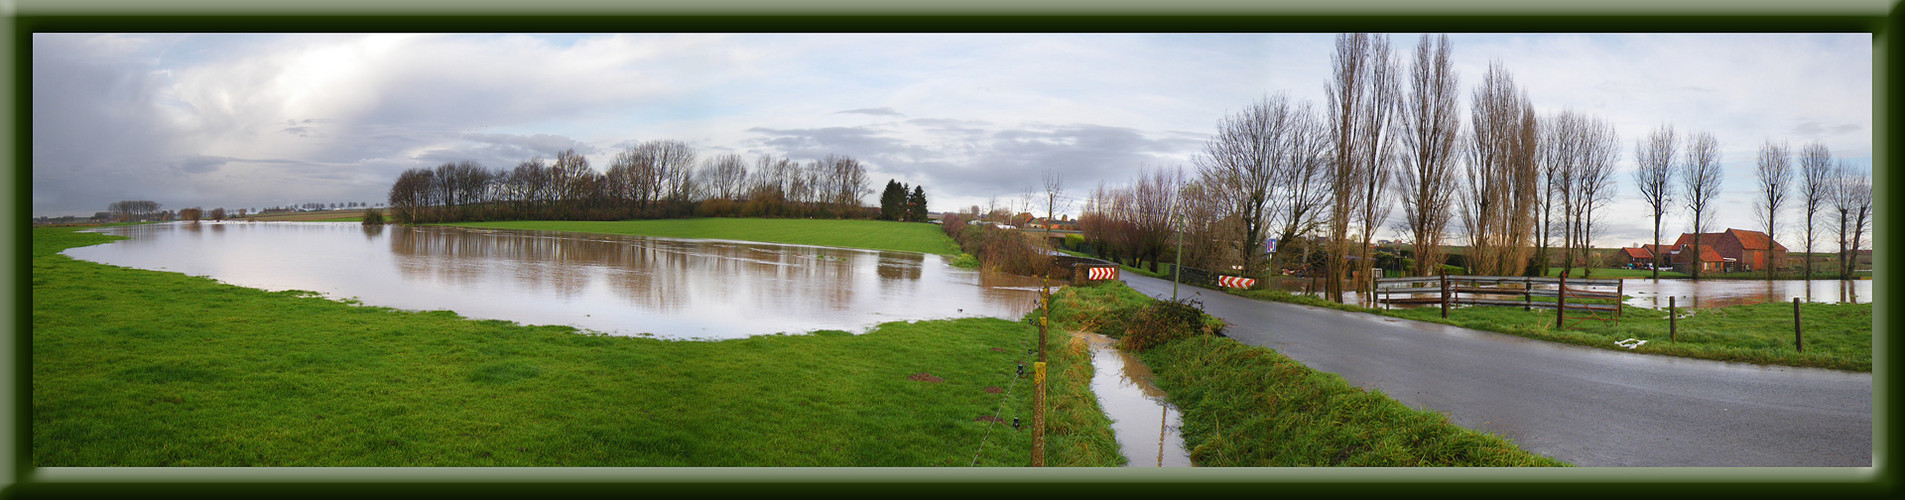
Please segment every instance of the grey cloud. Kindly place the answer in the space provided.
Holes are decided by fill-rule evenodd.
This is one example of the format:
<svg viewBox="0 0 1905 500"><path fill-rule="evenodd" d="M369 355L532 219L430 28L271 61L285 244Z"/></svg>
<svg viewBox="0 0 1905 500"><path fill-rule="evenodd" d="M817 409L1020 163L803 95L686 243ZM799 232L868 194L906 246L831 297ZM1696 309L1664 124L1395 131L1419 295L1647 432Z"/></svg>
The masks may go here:
<svg viewBox="0 0 1905 500"><path fill-rule="evenodd" d="M863 114L877 116L886 116L903 117L904 115L889 107L882 107L878 108L866 108L838 111L831 114Z"/></svg>
<svg viewBox="0 0 1905 500"><path fill-rule="evenodd" d="M1195 151L1202 143L1202 136L1178 132L1148 132L1135 129L1084 124L1033 124L1001 130L985 122L961 120L917 119L904 122L926 133L923 139L902 139L869 127L839 127L808 129L753 128L750 132L765 135L756 144L796 157L815 157L826 154L848 154L867 162L878 174L906 179L923 185L938 199L1006 197L1038 183L1042 171L1059 172L1076 187L1096 183L1100 178L1116 183L1133 176L1141 167L1166 165Z"/></svg>
<svg viewBox="0 0 1905 500"><path fill-rule="evenodd" d="M1808 120L1792 126L1792 131L1796 134L1804 136L1814 136L1853 133L1862 130L1862 125L1854 123L1846 123L1835 125L1828 125Z"/></svg>
<svg viewBox="0 0 1905 500"><path fill-rule="evenodd" d="M522 161L537 157L553 159L559 152L572 149L585 155L597 153L599 148L565 136L545 134L525 135L490 133L463 133L454 146L426 151L413 157L426 166L449 162L474 161L491 168L509 168Z"/></svg>
<svg viewBox="0 0 1905 500"><path fill-rule="evenodd" d="M229 157L206 156L200 155L191 155L174 164L176 167L188 173L205 173L215 171L233 159Z"/></svg>

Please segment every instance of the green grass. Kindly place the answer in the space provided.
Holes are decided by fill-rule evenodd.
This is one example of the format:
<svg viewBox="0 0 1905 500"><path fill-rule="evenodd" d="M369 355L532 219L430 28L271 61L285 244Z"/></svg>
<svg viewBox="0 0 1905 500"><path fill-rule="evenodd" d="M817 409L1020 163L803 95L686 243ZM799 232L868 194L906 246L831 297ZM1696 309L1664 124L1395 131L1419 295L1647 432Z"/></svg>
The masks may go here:
<svg viewBox="0 0 1905 500"><path fill-rule="evenodd" d="M1338 375L1316 371L1267 348L1248 346L1224 337L1199 335L1166 343L1138 354L1153 371L1159 386L1183 413L1182 432L1193 462L1201 466L1241 467L1296 466L1560 466L1568 464L1521 450L1505 439L1456 426L1438 413L1410 408L1377 391L1366 391L1349 384ZM1153 300L1116 281L1093 286L1065 288L1053 298L1054 321L1063 328L1121 334L1137 309Z"/></svg>
<svg viewBox="0 0 1905 500"><path fill-rule="evenodd" d="M1554 310L1477 306L1452 309L1447 320L1440 318L1440 308L1397 309L1379 312L1391 316L1512 334L1525 337L1609 349L1631 351L1613 343L1631 338L1648 341L1630 352L1763 364L1823 368L1870 372L1872 368L1872 304L1803 303L1800 312L1804 329L1804 353L1794 349L1793 308L1788 302L1710 308L1678 309L1677 333L1670 338L1667 311L1627 306L1618 321L1570 321L1565 328L1556 329Z"/></svg>
<svg viewBox="0 0 1905 500"><path fill-rule="evenodd" d="M1029 463L1031 384L1013 373L1037 338L1034 326L996 318L887 323L868 333L821 332L708 342L588 335L570 328L463 319L448 311L412 312L325 300L304 292L266 292L173 273L129 269L78 261L56 254L61 250L120 238L64 229L34 229L32 243L32 465L51 466L969 466L1021 466ZM1113 465L1117 452L1101 419L1056 414L1052 428L1049 464ZM1079 407L1090 389L1074 377L1053 377L1053 406ZM1053 372L1089 371L1089 358L1054 350ZM998 412L1007 426L977 420ZM1015 432L1008 424L1015 415L1028 425ZM940 381L912 380L925 373Z"/></svg>
<svg viewBox="0 0 1905 500"><path fill-rule="evenodd" d="M946 236L939 226L928 224L864 220L723 218L608 221L500 221L455 223L446 225L469 227L562 231L702 239L722 239L913 252L955 256L961 253L950 237Z"/></svg>
<svg viewBox="0 0 1905 500"><path fill-rule="evenodd" d="M1842 304L1808 303L1800 306L1806 351L1800 352L1794 348L1792 307L1790 303L1758 304L1716 308L1678 309L1677 333L1670 336L1666 310L1626 306L1619 321L1569 321L1564 328L1556 329L1554 309L1523 310L1517 307L1479 306L1452 308L1447 319L1441 317L1441 308L1377 309L1330 302L1320 298L1273 290L1232 291L1228 292L1244 297L1384 315L1515 335L1529 338L1631 352L1750 363L1863 371L1872 371L1872 304ZM1633 350L1614 345L1629 338L1648 341Z"/></svg>

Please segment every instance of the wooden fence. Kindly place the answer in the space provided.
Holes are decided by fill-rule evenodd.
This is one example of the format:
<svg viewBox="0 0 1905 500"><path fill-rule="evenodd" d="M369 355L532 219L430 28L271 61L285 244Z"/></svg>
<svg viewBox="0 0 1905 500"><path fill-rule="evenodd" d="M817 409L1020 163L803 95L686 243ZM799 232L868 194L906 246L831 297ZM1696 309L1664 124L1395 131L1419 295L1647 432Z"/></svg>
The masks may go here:
<svg viewBox="0 0 1905 500"><path fill-rule="evenodd" d="M1566 278L1447 275L1441 276L1394 278L1377 278L1373 280L1376 299L1379 305L1441 305L1445 312L1451 305L1478 305L1557 309L1557 313L1586 313L1572 319L1618 319L1622 312L1623 280ZM1613 300L1613 303L1585 303L1587 299ZM1536 302L1536 296L1545 299ZM1608 317L1599 317L1604 312Z"/></svg>

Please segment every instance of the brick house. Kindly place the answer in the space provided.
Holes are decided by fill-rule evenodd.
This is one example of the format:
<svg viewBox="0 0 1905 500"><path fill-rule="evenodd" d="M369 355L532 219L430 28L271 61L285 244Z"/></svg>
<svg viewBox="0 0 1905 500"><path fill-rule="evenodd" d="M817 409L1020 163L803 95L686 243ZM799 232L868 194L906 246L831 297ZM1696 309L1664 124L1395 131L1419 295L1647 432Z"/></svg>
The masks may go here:
<svg viewBox="0 0 1905 500"><path fill-rule="evenodd" d="M1787 249L1762 232L1729 228L1721 233L1700 233L1702 271L1738 272L1763 270L1770 266L1784 267L1787 257ZM1680 236L1671 247L1675 269L1685 272L1691 261L1692 252L1682 252L1693 245L1694 233L1685 233ZM1722 263L1717 269L1708 263L1715 260ZM1709 247L1713 255L1708 255Z"/></svg>
<svg viewBox="0 0 1905 500"><path fill-rule="evenodd" d="M1643 268L1647 265L1653 262L1654 254L1648 249L1644 247L1639 247L1635 248L1624 248L1620 249L1621 261L1636 268Z"/></svg>

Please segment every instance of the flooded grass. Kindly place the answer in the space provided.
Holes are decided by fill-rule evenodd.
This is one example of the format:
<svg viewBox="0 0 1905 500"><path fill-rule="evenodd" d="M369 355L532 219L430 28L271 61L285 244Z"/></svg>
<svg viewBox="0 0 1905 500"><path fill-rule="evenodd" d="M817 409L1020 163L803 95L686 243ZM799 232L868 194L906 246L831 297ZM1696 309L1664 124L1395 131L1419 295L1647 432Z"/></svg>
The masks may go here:
<svg viewBox="0 0 1905 500"><path fill-rule="evenodd" d="M1380 393L1354 387L1335 374L1315 371L1268 348L1254 347L1213 335L1197 335L1157 345L1137 355L1155 373L1157 384L1183 413L1182 435L1192 461L1201 466L1557 466L1567 464L1522 450L1503 438L1456 426L1437 413L1413 409ZM1139 308L1153 301L1118 281L1086 287L1069 287L1054 297L1054 320L1063 327L1121 336Z"/></svg>
<svg viewBox="0 0 1905 500"><path fill-rule="evenodd" d="M1478 306L1451 309L1447 319L1442 318L1440 308L1376 309L1333 303L1318 298L1271 290L1229 292L1246 297L1398 317L1584 346L1630 352L1749 363L1820 368L1868 372L1872 370L1873 317L1871 304L1804 303L1801 308L1805 352L1794 349L1792 303L1755 304L1710 308L1680 308L1676 334L1670 335L1667 310L1626 306L1619 321L1568 321L1566 328L1555 329L1555 314L1552 310ZM1631 349L1616 344L1629 338L1647 342Z"/></svg>
<svg viewBox="0 0 1905 500"><path fill-rule="evenodd" d="M740 218L694 218L682 219L610 221L500 221L457 223L448 225L468 227L561 231L700 239L719 239L916 252L951 256L961 253L955 244L934 224L863 220L776 219Z"/></svg>
<svg viewBox="0 0 1905 500"><path fill-rule="evenodd" d="M1031 383L1014 375L1037 331L1023 322L986 318L888 323L860 336L836 331L703 342L577 334L573 328L470 320L445 311L411 312L330 301L299 291L265 292L179 274L129 269L78 261L58 254L61 249L110 241L116 237L61 229L33 230L32 464L36 466L950 466L1022 466L1030 463L1030 427L1010 428L1012 417L1030 423ZM1089 393L1089 359L1080 348L1053 351L1049 464L1116 465L1116 449Z"/></svg>

